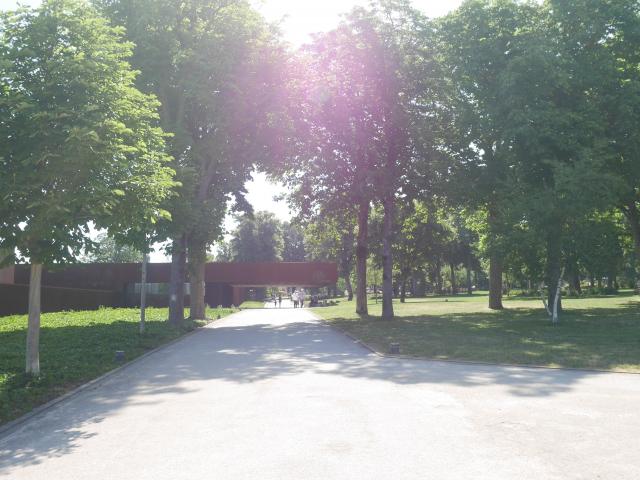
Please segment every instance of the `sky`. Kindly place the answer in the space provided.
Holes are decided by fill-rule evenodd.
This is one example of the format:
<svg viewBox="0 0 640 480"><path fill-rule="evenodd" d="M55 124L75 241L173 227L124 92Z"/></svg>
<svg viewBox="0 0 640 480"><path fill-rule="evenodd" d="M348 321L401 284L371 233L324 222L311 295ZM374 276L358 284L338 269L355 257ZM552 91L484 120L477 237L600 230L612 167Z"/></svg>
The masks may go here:
<svg viewBox="0 0 640 480"><path fill-rule="evenodd" d="M301 45L309 41L311 34L330 30L340 21L341 16L356 6L368 4L368 0L253 0L254 5L264 16L269 21L279 23L285 39L294 47ZM285 202L275 202L274 197L284 193L284 188L280 185L269 182L262 173L255 173L252 181L248 182L246 186L248 193L247 198L256 210L265 210L273 212L280 220L288 220L292 216ZM443 15L454 9L461 4L463 0L413 0L413 5L429 17L435 17ZM14 8L19 3L25 5L37 5L40 0L0 0L0 9ZM162 261L166 258L159 251L151 255L151 261ZM229 216L224 223L227 231L231 230L234 225L233 221Z"/></svg>

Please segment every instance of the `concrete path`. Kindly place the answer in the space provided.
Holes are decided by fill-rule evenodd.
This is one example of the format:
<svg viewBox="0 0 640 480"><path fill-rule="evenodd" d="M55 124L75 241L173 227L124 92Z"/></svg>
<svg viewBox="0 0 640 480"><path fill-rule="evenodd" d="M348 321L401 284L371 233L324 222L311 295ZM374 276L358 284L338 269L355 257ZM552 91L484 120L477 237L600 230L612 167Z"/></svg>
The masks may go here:
<svg viewBox="0 0 640 480"><path fill-rule="evenodd" d="M309 311L298 309L245 310L177 342L39 415L0 440L0 476L14 480L239 479L412 479L499 480L588 479L635 480L640 478L640 376L486 366L379 358L327 327L315 322Z"/></svg>

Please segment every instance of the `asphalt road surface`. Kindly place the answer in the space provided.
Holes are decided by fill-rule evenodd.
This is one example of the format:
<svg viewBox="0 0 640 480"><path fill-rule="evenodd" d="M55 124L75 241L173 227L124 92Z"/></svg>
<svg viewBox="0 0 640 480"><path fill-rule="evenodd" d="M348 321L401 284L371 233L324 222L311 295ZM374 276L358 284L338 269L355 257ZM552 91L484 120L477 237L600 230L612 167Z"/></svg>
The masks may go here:
<svg viewBox="0 0 640 480"><path fill-rule="evenodd" d="M151 355L40 414L0 438L0 476L14 480L239 479L413 479L498 480L588 479L635 480L640 478L640 376L560 370L533 369L380 358L339 333L315 321L308 309L247 310L222 320Z"/></svg>

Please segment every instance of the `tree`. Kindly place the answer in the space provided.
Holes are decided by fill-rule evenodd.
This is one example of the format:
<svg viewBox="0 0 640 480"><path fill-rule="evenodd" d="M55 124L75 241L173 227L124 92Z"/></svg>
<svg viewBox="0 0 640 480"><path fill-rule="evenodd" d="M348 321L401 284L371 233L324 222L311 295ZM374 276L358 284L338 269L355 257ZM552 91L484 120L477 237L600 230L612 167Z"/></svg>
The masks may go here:
<svg viewBox="0 0 640 480"><path fill-rule="evenodd" d="M447 185L447 193L454 202L485 213L487 228L486 246L489 259L489 276L490 282L489 309L502 309L502 278L505 254L502 239L506 227L503 218L510 202L509 191L510 145L505 137L506 119L509 111L505 106L502 80L508 64L519 50L512 48L520 29L526 27L537 7L527 3L522 4L509 0L470 0L440 21L437 29L442 60L451 83L447 103L451 111L452 127L446 146L454 165L446 165L447 176L453 175Z"/></svg>
<svg viewBox="0 0 640 480"><path fill-rule="evenodd" d="M616 207L624 214L630 228L636 257L636 278L640 278L640 164L637 160L640 150L640 144L637 133L640 126L640 77L637 66L640 60L640 6L635 2L625 2L584 0L577 2L555 0L551 3L557 21L562 25L565 41L574 46L582 71L587 73L590 84L589 95L599 108L599 117L603 121L608 153L604 170L607 175L614 175L617 181L614 191ZM640 292L640 283L636 286Z"/></svg>
<svg viewBox="0 0 640 480"><path fill-rule="evenodd" d="M142 261L143 257L143 253L128 245L121 245L105 233L100 233L96 239L96 246L82 259L88 263L137 263Z"/></svg>
<svg viewBox="0 0 640 480"><path fill-rule="evenodd" d="M183 319L183 289L187 248L191 286L191 317L205 318L204 271L207 248L220 237L227 204L234 197L241 210L244 204L244 184L256 164L264 162L281 151L281 130L288 123L280 118L283 82L280 65L285 60L275 30L265 23L248 1L206 0L96 0L115 22L126 27L128 36L136 44L134 65L141 70L140 87L159 96L162 103L161 115L164 128L174 134L171 145L175 168L182 187L170 207L174 220L167 228L168 235L173 239L170 320L178 325Z"/></svg>
<svg viewBox="0 0 640 480"><path fill-rule="evenodd" d="M296 110L293 114L300 145L298 153L284 169L289 172L287 183L295 189L303 204L315 215L322 206L323 211L342 210L348 206L357 205L357 242L356 251L357 289L356 312L367 314L366 283L366 261L368 256L367 231L371 202L381 202L384 211L383 236L383 318L393 319L392 249L396 203L411 182L410 170L415 159L412 130L418 122L422 128L429 128L429 112L433 109L431 65L432 57L426 20L406 2L381 0L373 3L369 8L356 8L336 30L317 37L305 52L292 76Z"/></svg>
<svg viewBox="0 0 640 480"><path fill-rule="evenodd" d="M598 43L609 34L605 25L589 30L586 36L573 29L563 16L566 12L549 5L540 10L533 25L522 29L512 46L513 50L520 53L507 65L503 77L503 102L507 107L505 137L512 148L513 161L511 173L516 180L512 204L522 214L517 220L528 224L544 238L545 256L545 279L548 290L548 306L557 305L561 312L561 303L556 301L556 293L566 267L563 248L572 232L575 219L580 219L598 209L607 209L613 202L617 181L605 168L608 155L606 137L606 124L599 113L598 104L594 101L593 76L599 76L597 71L587 67L592 63L584 61L584 55L601 57L590 49L599 50Z"/></svg>
<svg viewBox="0 0 640 480"><path fill-rule="evenodd" d="M349 302L353 300L353 289L351 279L354 261L356 216L353 208L346 211L333 211L320 214L318 217L308 220L305 224L305 247L311 259L337 262L339 275L344 281Z"/></svg>
<svg viewBox="0 0 640 480"><path fill-rule="evenodd" d="M302 228L295 224L290 222L283 222L281 226L283 243L282 260L286 262L301 262L305 261L306 255L304 240L304 234Z"/></svg>
<svg viewBox="0 0 640 480"><path fill-rule="evenodd" d="M223 240L217 243L217 251L215 257L215 262L228 262L232 261L232 252L231 243L225 240Z"/></svg>
<svg viewBox="0 0 640 480"><path fill-rule="evenodd" d="M0 182L0 236L4 248L17 249L20 257L31 261L26 372L39 374L40 279L43 265L71 262L91 244L88 233L91 220L101 227L120 224L122 211L145 218L143 223L149 223L163 213L156 207L168 195L173 184L164 149L164 134L158 126L157 99L139 92L134 86L135 73L127 62L133 45L123 41L121 29L112 27L82 0L45 0L40 7L2 13L0 20L0 127L0 169L3 173Z"/></svg>
<svg viewBox="0 0 640 480"><path fill-rule="evenodd" d="M245 215L235 217L238 224L232 233L232 237L230 241L231 249L231 257L233 262L258 262L277 261L282 260L282 254L283 246L281 226L280 222L272 212L261 211L253 215Z"/></svg>

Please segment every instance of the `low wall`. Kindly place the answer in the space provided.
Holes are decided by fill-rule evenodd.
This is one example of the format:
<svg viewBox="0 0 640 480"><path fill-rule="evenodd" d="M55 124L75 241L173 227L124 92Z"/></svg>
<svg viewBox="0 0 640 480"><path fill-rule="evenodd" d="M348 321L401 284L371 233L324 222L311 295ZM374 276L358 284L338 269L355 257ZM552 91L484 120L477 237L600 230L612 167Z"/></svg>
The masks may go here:
<svg viewBox="0 0 640 480"><path fill-rule="evenodd" d="M41 298L42 312L52 312L68 310L92 310L104 306L122 306L122 296L117 292L111 291L53 287L42 286ZM16 314L27 314L29 285L20 285L0 284L0 316Z"/></svg>

